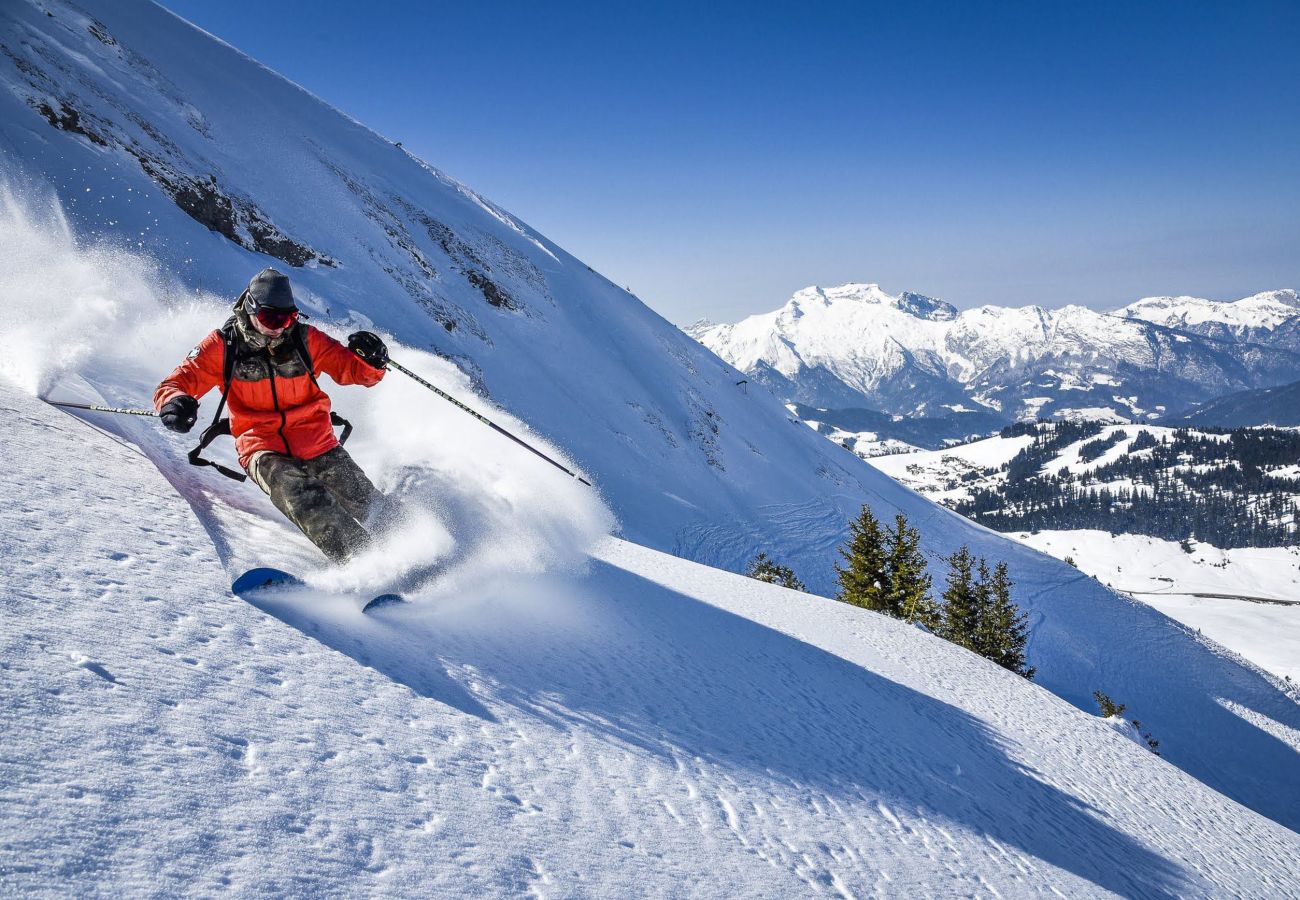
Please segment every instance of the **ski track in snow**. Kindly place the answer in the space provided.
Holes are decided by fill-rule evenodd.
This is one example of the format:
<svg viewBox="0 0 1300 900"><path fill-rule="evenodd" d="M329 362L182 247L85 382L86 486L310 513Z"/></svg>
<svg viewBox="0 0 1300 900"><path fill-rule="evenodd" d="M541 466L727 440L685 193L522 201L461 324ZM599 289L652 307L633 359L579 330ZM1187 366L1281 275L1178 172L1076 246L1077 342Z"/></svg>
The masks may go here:
<svg viewBox="0 0 1300 900"><path fill-rule="evenodd" d="M599 545L585 574L498 578L418 596L414 606L367 618L347 603L264 600L261 610L228 594L229 574L191 509L133 448L5 386L0 394L7 425L0 461L24 495L0 508L6 582L3 642L0 868L7 889L28 894L309 894L611 896L1201 895L1294 893L1299 837L1216 794L1055 697L968 654L893 621L611 540Z"/></svg>

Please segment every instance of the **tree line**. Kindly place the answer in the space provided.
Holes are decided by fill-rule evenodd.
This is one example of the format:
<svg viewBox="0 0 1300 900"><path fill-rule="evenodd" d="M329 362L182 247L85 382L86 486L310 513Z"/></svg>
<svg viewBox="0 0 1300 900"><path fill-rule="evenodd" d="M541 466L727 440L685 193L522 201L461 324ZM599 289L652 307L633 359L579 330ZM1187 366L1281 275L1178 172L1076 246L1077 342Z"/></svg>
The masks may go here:
<svg viewBox="0 0 1300 900"><path fill-rule="evenodd" d="M1300 461L1300 432L1276 429L1181 429L1163 438L1139 429L1123 456L1078 475L1063 467L1055 473L1042 471L1068 446L1081 440L1080 461L1095 461L1129 436L1123 429L1086 441L1103 430L1101 424L1061 422L1047 428L1034 424L1014 428L1017 433L1035 433L1036 440L1005 465L1006 481L992 489L982 488L952 508L966 516L998 531L1068 530L1091 528L1117 533L1141 534L1173 541L1196 539L1221 547L1265 547L1294 545L1300 520L1300 476L1280 475L1274 470Z"/></svg>
<svg viewBox="0 0 1300 900"><path fill-rule="evenodd" d="M1026 647L1029 636L1027 617L1010 599L1013 585L1006 562L998 562L990 569L986 559L976 557L964 545L947 558L946 586L937 599L933 595L927 560L920 550L920 534L901 513L896 516L892 527L884 528L865 504L856 520L850 522L850 538L839 551L842 561L836 565L839 601L916 624L949 641L981 655L1018 674L1032 679L1036 669L1027 665ZM755 579L803 591L805 587L792 570L760 552L749 564L746 574Z"/></svg>

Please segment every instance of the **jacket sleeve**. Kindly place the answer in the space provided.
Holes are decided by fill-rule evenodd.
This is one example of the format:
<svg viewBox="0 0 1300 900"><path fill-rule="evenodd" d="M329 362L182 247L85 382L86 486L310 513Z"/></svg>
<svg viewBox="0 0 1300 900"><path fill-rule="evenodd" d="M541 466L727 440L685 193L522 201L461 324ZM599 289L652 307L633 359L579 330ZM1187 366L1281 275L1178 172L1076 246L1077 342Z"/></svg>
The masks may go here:
<svg viewBox="0 0 1300 900"><path fill-rule="evenodd" d="M374 386L384 377L386 370L372 367L352 351L333 338L313 327L308 325L308 349L312 359L312 363L317 372L327 374L337 383L341 385L359 384L365 386Z"/></svg>
<svg viewBox="0 0 1300 900"><path fill-rule="evenodd" d="M159 411L165 403L179 395L188 395L197 399L201 397L213 388L222 385L225 347L219 331L212 331L196 346L179 366L158 385L153 400L155 409Z"/></svg>

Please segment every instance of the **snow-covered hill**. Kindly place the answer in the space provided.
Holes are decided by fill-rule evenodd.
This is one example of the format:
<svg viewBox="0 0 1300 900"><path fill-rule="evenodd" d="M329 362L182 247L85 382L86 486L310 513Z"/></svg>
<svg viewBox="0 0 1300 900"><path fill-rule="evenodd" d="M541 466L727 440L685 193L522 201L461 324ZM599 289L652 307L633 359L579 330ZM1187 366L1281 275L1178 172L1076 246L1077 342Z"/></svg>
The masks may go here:
<svg viewBox="0 0 1300 900"><path fill-rule="evenodd" d="M730 325L695 324L687 332L785 400L830 409L865 407L911 418L975 410L1000 414L1004 422L1035 417L1154 419L1227 391L1276 385L1300 374L1300 349L1285 338L1293 324L1300 329L1300 311L1293 291L1280 291L1221 306L1233 310L1234 321L1251 324L1247 331L1196 333L1177 330L1195 317L1182 305L1143 300L1118 314L1104 314L1081 306L1008 308L988 306L957 312L949 303L908 293L891 295L874 284L848 284L832 288L810 287L796 293L783 308ZM1277 341L1258 344L1265 332Z"/></svg>
<svg viewBox="0 0 1300 900"><path fill-rule="evenodd" d="M133 446L0 383L6 422L0 464L23 492L0 506L2 678L0 682L0 865L6 892L24 896L129 895L640 896L1092 895L1159 896L1284 895L1297 888L1300 836L1220 795L1046 691L949 644L877 615L711 569L613 539L595 545L586 564L523 577L508 566L419 595L415 603L372 618L329 596L253 607L228 594L230 555L296 541L269 506L229 483L209 483L165 460L162 473ZM503 472L501 496L524 492L518 512L538 515L525 475ZM129 421L125 430L153 457L170 441ZM450 433L473 441L470 419Z"/></svg>
<svg viewBox="0 0 1300 900"><path fill-rule="evenodd" d="M0 227L0 334L4 374L31 393L139 405L254 272L270 262L290 269L296 290L319 325L341 331L370 323L394 340L395 357L580 467L599 487L598 499L394 374L374 391L339 390L338 405L359 427L350 447L386 489L402 494L417 518L383 566L452 553L458 566L444 586L473 609L482 583L530 601L506 639L522 665L569 639L558 624L538 642L527 627L586 588L564 585L534 601L551 572L563 578L616 519L625 540L736 571L760 548L779 554L811 587L826 592L848 519L869 502L881 517L906 512L933 563L965 543L981 556L1006 560L1034 629L1030 652L1042 686L1088 710L1094 689L1107 690L1160 736L1165 759L1243 804L1292 827L1300 825L1300 707L1268 676L1147 608L1121 598L1060 563L932 505L793 420L778 401L627 294L507 213L229 47L146 2L15 1L0 7L0 162L28 199L6 202ZM130 600L137 614L124 655L76 650L91 678L132 661L142 690L156 663L197 679L185 698L123 713L124 742L144 748L174 701L211 721L195 683L218 691L237 718L236 697L266 672L267 722L283 711L297 737L333 739L324 710L345 709L356 668L321 670L322 693L300 722L271 679L305 690L290 668L238 670L238 653L270 637L241 624L226 635L232 654L206 664L193 650L233 608L221 585L253 561L309 569L315 552L278 524L259 494L182 465L189 441L165 437L146 419L100 422L153 461L194 512L160 511L128 544L112 525L147 520L143 509L167 494L123 473L116 449L105 455L76 422L37 417L20 397L7 405L51 440L71 431L79 454L4 443L25 464L6 503L10 595L46 616L77 596L90 605L82 634L95 635ZM707 685L731 638L677 659L666 648L641 665L609 657L578 705L554 715L560 729L573 722L640 747L643 727L677 708L702 731L715 709L743 707L766 727L787 696L768 680L762 694L727 693L713 708L695 709L683 684ZM355 652L423 696L470 706L419 641ZM571 625L584 653L601 632L604 613L631 607L644 573L598 583ZM44 666L62 665L58 621L24 614L13 644ZM503 680L505 692L545 719L550 668L523 668ZM479 640L428 637L460 667L510 655ZM339 848L365 845L364 828L272 818ZM90 528L101 534L91 581L57 574ZM106 763L109 781L83 794L130 801L129 771ZM680 676L666 712L652 686L662 656ZM312 574L321 587L357 586L373 575L363 570ZM7 707L21 721L42 716L23 683ZM189 725L155 763L184 762L195 732ZM163 639L166 621L195 633L173 660ZM321 638L355 651L349 631L311 620ZM307 771L306 751L276 739L289 771ZM409 726L398 705L374 713L393 732ZM510 622L514 607L486 604L486 624ZM826 749L791 777L800 784L833 755ZM515 749L538 768L561 748ZM759 733L737 725L736 747L764 745ZM748 584L721 576L710 602ZM683 639L697 623L689 615L660 645ZM183 528L203 527L209 543L179 541ZM482 819L462 843L492 841ZM310 806L288 791L275 810ZM359 748L369 736L398 741L355 723ZM204 835L195 833L182 850L202 855ZM143 508L118 498L139 490L149 501ZM221 604L196 616L185 607L198 601ZM118 819L118 833L154 826ZM455 668L462 685L478 683L471 669ZM743 653L763 658L762 644L740 643ZM582 669L577 650L556 665ZM59 473L76 471L75 492ZM33 222L32 208L55 210Z"/></svg>
<svg viewBox="0 0 1300 900"><path fill-rule="evenodd" d="M1300 427L1300 379L1287 385L1233 393L1198 405L1169 420L1171 424L1180 424L1231 428L1267 425Z"/></svg>

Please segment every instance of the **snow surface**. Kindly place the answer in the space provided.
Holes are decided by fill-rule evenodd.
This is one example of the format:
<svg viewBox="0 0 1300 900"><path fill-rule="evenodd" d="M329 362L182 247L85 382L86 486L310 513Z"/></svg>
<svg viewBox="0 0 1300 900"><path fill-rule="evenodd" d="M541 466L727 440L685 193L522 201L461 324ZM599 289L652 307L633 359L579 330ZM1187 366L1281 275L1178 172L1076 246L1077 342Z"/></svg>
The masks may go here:
<svg viewBox="0 0 1300 900"><path fill-rule="evenodd" d="M1294 289L1264 292L1234 301L1219 301L1187 296L1143 298L1118 310L1117 314L1175 328L1184 328L1212 323L1216 323L1243 330L1254 329L1272 330L1285 321L1300 316L1300 296Z"/></svg>
<svg viewBox="0 0 1300 900"><path fill-rule="evenodd" d="M1194 541L1190 555L1178 543L1140 535L1113 535L1098 530L1048 531L1021 533L1014 535L1028 545L1059 558L1072 557L1082 571L1108 585L1132 595L1215 640L1253 662L1300 687L1300 547L1222 549Z"/></svg>
<svg viewBox="0 0 1300 900"><path fill-rule="evenodd" d="M336 334L369 325L393 337L394 356L575 466L598 485L598 498L393 373L379 388L331 391L359 432L349 447L383 486L405 498L411 519L388 547L390 569L450 561L443 588L475 609L479 590L529 599L555 576L558 599L577 595L590 542L609 532L663 552L737 570L758 550L769 550L824 593L850 517L868 502L883 519L903 511L923 532L923 549L935 567L959 545L1008 564L1034 629L1029 653L1043 687L1085 710L1099 687L1121 700L1160 737L1165 760L1250 808L1292 827L1300 826L1300 707L1273 678L1146 607L1117 596L1069 567L940 509L789 418L779 402L604 278L492 204L254 62L149 3L0 4L0 159L27 199L5 202L0 223L0 333L5 371L30 393L142 406L158 379L209 329L252 272L277 261L207 229L180 210L144 166L212 183L318 254L291 275L304 307ZM186 741L240 721L241 694L271 662L253 662L245 624L221 639L216 628L236 608L223 586L251 561L296 567L335 597L319 615L351 615L339 591L372 587L376 568L364 561L341 572L307 571L319 557L274 514L258 492L182 464L192 440L164 435L152 420L95 418L152 461L193 512L186 513L146 469L134 476L66 414L43 419L19 396L9 406L38 421L26 445L4 441L16 482L47 487L6 497L4 541L15 548L6 602L35 604L18 620L10 658L63 666L61 635L77 635L73 674L132 671L131 686L151 684L156 660L216 691L230 677L222 719L193 686L187 697L199 719ZM690 708L691 692L731 659L718 651L735 643L756 659L762 650L707 627L708 647L664 662L682 677L666 695L689 721L708 724L719 710L743 710L769 731L788 692L776 666L753 695L740 682L766 670L756 662L733 677L716 707ZM654 690L655 667L611 660L582 692L579 719L624 724L663 715ZM398 695L412 686L466 704L422 646L364 651L376 669L398 670ZM344 667L322 673L313 735L387 681L352 688L356 665L329 657ZM154 719L134 706L96 735L106 752L150 742ZM198 856L221 840L283 841L274 816L243 837L184 830L179 839ZM57 864L70 874L93 867L94 853L125 853L152 878L135 840L95 850L81 843ZM595 586L596 607L635 605L642 579L612 575ZM941 802L988 807L987 819L1005 821L1003 778ZM56 702L16 682L13 736L44 727L28 703ZM477 684L464 667L510 656L472 641L450 657L461 686ZM128 803L135 771L107 764L97 795ZM545 652L523 613L502 639L527 660ZM508 693L541 696L555 671L510 669ZM165 837L151 807L137 818L109 820L103 831ZM408 721L388 708L349 726L358 742ZM762 757L768 739L740 724L719 733ZM355 651L350 631L294 619L323 640ZM102 599L76 628L47 610ZM339 814L364 794L349 781L322 802ZM270 676L287 682L288 703L315 687L282 667ZM830 766L831 748L817 742L799 777ZM162 647L203 663L194 674L144 640L152 632ZM514 606L481 606L493 626L513 625ZM4 749L15 770L31 771L32 759L7 737ZM195 655L201 639L235 641L220 658ZM717 594L744 595L749 583L713 574ZM173 809L217 803L195 784ZM845 682L830 682L826 709L844 712ZM280 794L281 809L311 810L305 792ZM291 771L322 773L281 741ZM526 756L534 767L557 765L551 743ZM29 827L16 809L5 821L8 844ZM698 622L686 615L669 642L693 640ZM592 649L586 645L555 663L581 670ZM836 737L832 717L815 719L814 742ZM271 712L248 715L263 736L281 701L269 700ZM1106 879L1143 878L1149 869L1119 865ZM573 625L578 639L595 629L588 605ZM491 830L477 825L460 846L492 842ZM493 303L480 284L489 276L511 303ZM57 128L36 108L44 102L65 111ZM470 852L463 878L486 877ZM789 854L822 852L791 836ZM75 766L75 746L46 754ZM317 647L295 631L281 647ZM345 844L365 833L329 825ZM46 735L51 746L72 740L67 729ZM1065 865L1088 865L1071 843ZM687 752L715 745L683 739ZM137 561L114 568L111 553ZM905 733L904 756L920 753Z"/></svg>
<svg viewBox="0 0 1300 900"><path fill-rule="evenodd" d="M26 896L260 894L623 896L976 895L1264 896L1295 892L1300 837L1217 793L1044 690L932 636L874 614L711 569L611 538L595 545L586 565L523 578L509 568L420 594L412 605L369 618L340 596L247 605L226 590L237 549L214 538L286 542L290 529L237 486L214 483L182 500L174 488L186 475L164 458L162 472L133 445L0 383L6 430L0 463L25 490L21 501L0 506L5 582L0 638L3 649L0 862L6 890ZM233 534L220 525L224 508L259 526Z"/></svg>

